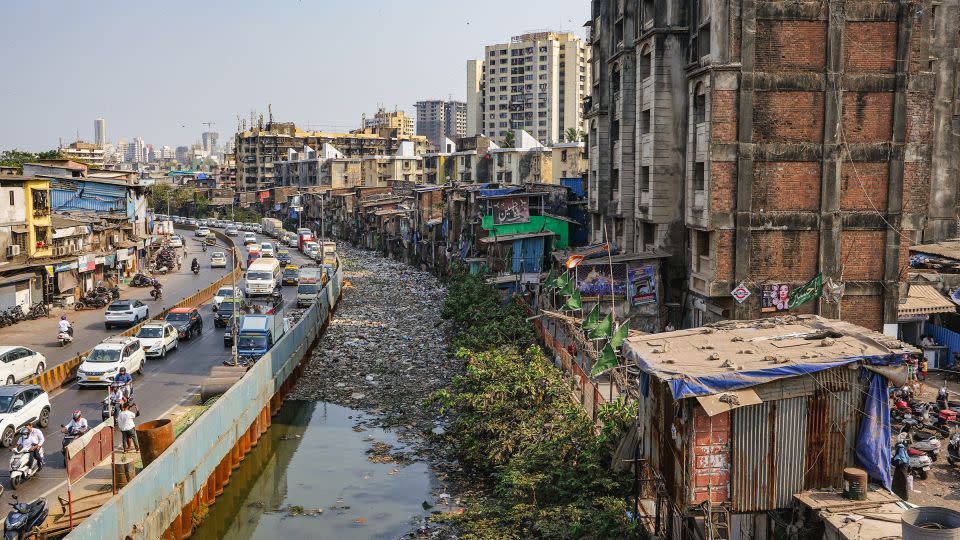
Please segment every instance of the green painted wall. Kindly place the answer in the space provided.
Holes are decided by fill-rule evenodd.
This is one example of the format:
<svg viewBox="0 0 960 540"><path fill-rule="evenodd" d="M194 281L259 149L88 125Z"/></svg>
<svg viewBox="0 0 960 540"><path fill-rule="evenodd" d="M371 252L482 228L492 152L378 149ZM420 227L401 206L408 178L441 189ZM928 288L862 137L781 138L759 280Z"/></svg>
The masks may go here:
<svg viewBox="0 0 960 540"><path fill-rule="evenodd" d="M569 237L569 223L565 221L547 216L530 216L530 222L526 223L499 225L495 227L495 232L497 236L517 234L532 233L547 230L554 232L557 236L553 237L553 247L556 249L564 249L568 247ZM483 229L489 231L494 228L492 214L483 216L481 225Z"/></svg>

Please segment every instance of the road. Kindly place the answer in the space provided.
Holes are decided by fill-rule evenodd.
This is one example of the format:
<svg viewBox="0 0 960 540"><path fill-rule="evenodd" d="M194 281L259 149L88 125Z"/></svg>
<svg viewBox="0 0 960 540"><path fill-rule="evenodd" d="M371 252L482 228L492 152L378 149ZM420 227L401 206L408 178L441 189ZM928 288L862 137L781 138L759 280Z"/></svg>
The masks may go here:
<svg viewBox="0 0 960 540"><path fill-rule="evenodd" d="M106 330L104 324L105 308L79 311L68 309L54 308L49 318L21 322L0 330L3 344L24 346L46 356L48 369L68 360L100 343L106 338L124 330ZM178 230L186 241L183 265L181 271L158 277L163 284L164 297L158 302L149 297L150 288L121 287L121 299L142 300L149 308L151 316L155 316L185 298L204 288L228 272L227 268L209 268L209 256L214 251L226 251L223 244L210 248L204 253L189 231ZM74 342L62 348L57 342L57 322L64 313L75 326ZM190 260L197 258L202 268L197 276L190 271Z"/></svg>
<svg viewBox="0 0 960 540"><path fill-rule="evenodd" d="M207 376L211 368L230 358L230 349L223 346L223 329L214 327L212 306L209 302L201 307L201 315L204 321L202 334L192 340L181 342L178 349L162 359L148 359L143 375L134 377L135 400L141 412L138 424L161 417L177 405L185 403L198 391L199 385ZM50 426L43 430L46 440L44 446L47 462L45 468L35 477L30 479L15 492L10 489L8 472L0 472L0 483L5 488L0 500L0 509L7 509L13 493L17 493L22 500L29 500L49 493L65 484L64 460L61 453L62 437L58 430L60 425L67 423L73 410L80 409L92 428L101 422L101 402L106 396L106 390L98 388L82 388L72 383L51 398L52 409ZM287 286L283 288L284 303L289 307L295 301L296 287ZM0 464L5 467L9 464L10 451L3 448L0 452ZM293 264L302 264L307 261L292 247ZM5 337L7 329L2 329L0 334ZM259 238L263 241L275 241L271 239Z"/></svg>

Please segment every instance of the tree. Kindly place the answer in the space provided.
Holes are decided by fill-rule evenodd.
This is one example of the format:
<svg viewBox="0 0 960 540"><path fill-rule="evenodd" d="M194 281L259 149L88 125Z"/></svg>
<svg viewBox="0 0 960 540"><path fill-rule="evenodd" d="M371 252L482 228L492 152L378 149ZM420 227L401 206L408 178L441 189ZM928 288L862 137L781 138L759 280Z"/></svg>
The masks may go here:
<svg viewBox="0 0 960 540"><path fill-rule="evenodd" d="M515 136L513 131L508 131L505 136L503 140L503 148L513 148L515 145Z"/></svg>
<svg viewBox="0 0 960 540"><path fill-rule="evenodd" d="M23 164L36 161L37 157L34 153L23 151L16 149L3 151L0 155L0 165L16 167L18 169L18 173L22 173Z"/></svg>
<svg viewBox="0 0 960 540"><path fill-rule="evenodd" d="M574 127L570 127L565 131L564 135L567 142L575 142L582 141L584 137L585 133L579 130Z"/></svg>
<svg viewBox="0 0 960 540"><path fill-rule="evenodd" d="M50 160L65 159L65 157L58 148L55 150L51 150L43 151L37 154L37 160ZM73 161L81 161L75 159Z"/></svg>

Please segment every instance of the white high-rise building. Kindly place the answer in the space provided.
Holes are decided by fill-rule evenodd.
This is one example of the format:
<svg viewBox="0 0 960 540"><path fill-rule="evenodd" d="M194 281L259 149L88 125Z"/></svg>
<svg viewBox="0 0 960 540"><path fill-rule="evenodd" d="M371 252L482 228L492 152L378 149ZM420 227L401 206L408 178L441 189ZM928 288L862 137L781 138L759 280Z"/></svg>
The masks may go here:
<svg viewBox="0 0 960 540"><path fill-rule="evenodd" d="M147 162L149 158L148 154L147 147L142 138L134 137L133 142L126 144L125 159L126 162L137 163Z"/></svg>
<svg viewBox="0 0 960 540"><path fill-rule="evenodd" d="M209 155L215 154L219 151L218 142L219 134L216 132L209 131L202 133L202 143L204 151Z"/></svg>
<svg viewBox="0 0 960 540"><path fill-rule="evenodd" d="M105 119L99 117L95 119L94 132L95 130L95 143L97 147L102 149L107 142L106 123Z"/></svg>
<svg viewBox="0 0 960 540"><path fill-rule="evenodd" d="M513 130L525 130L542 143L559 142L566 130L572 127L579 131L583 130L582 101L590 93L590 50L580 38L571 33L539 32L515 36L507 43L486 46L484 60L467 62L467 109L468 135L480 133L501 141Z"/></svg>

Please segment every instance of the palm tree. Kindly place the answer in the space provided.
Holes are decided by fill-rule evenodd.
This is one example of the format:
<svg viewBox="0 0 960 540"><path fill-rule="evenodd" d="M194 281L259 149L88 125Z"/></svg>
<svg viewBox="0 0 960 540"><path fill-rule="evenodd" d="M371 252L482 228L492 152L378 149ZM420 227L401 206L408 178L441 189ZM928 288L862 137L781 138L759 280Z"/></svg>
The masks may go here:
<svg viewBox="0 0 960 540"><path fill-rule="evenodd" d="M513 131L508 131L504 137L503 142L503 146L506 148L513 148L515 145L515 136Z"/></svg>

